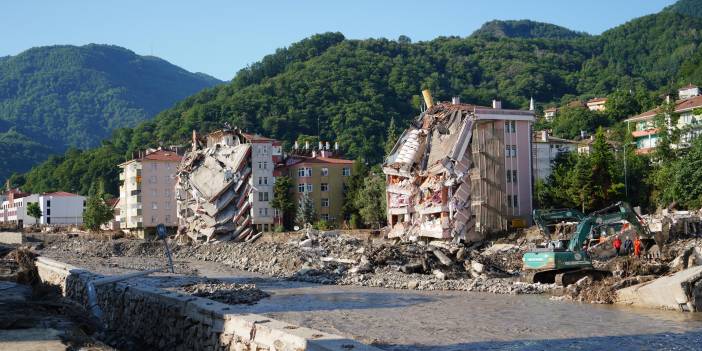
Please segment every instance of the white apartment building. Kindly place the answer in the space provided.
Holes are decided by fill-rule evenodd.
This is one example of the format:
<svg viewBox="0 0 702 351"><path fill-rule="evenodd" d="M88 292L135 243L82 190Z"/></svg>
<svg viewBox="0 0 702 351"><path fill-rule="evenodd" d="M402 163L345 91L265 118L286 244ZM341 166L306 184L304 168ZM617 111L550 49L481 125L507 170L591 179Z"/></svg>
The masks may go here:
<svg viewBox="0 0 702 351"><path fill-rule="evenodd" d="M177 225L175 187L176 171L182 157L175 152L168 150L159 149L157 150L147 150L145 154L138 158L131 160L119 165L122 170L120 174L120 199L119 203L120 223L120 228L124 231L132 233L142 238L155 232L155 227L159 224L163 224L175 231Z"/></svg>
<svg viewBox="0 0 702 351"><path fill-rule="evenodd" d="M534 179L545 180L551 175L553 161L560 155L564 153L576 151L578 148L578 144L576 141L554 137L550 135L547 130L534 133L534 138L532 144L532 163Z"/></svg>
<svg viewBox="0 0 702 351"><path fill-rule="evenodd" d="M79 195L66 192L58 192L38 194L28 194L14 191L6 195L4 200L0 209L0 223L10 223L25 227L33 225L37 223L41 225L79 225L83 223L83 214L86 202L86 198ZM38 220L28 215L27 210L28 203L38 203L41 211L42 215Z"/></svg>
<svg viewBox="0 0 702 351"><path fill-rule="evenodd" d="M251 168L252 172L249 180L249 184L251 188L249 195L251 222L259 231L272 231L274 224L274 209L270 206L273 199L274 174L275 164L283 160L282 144L277 140L256 135L242 133L247 142L251 144Z"/></svg>

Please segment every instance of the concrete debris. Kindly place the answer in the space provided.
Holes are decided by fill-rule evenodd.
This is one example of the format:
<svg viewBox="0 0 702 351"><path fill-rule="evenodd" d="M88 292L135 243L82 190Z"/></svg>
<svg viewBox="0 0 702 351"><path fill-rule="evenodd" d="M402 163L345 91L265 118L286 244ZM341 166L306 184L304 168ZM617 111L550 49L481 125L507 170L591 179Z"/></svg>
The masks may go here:
<svg viewBox="0 0 702 351"><path fill-rule="evenodd" d="M502 232L508 230L508 221L515 220L525 223L530 219L530 201L521 208L517 202L517 196L531 197L531 192L518 195L511 195L522 190L511 186L509 196L505 178L507 165L505 159L506 152L510 164L507 178L510 183L517 183L517 174L530 175L529 162L520 162L516 144L512 145L518 139L505 141L509 134L523 129L528 132L533 116L532 111L504 110L499 107L492 109L458 103L440 103L423 112L401 136L383 164L383 170L387 179L387 208L389 228L388 237L413 241L422 238L475 242L483 241L489 233ZM528 178L520 178L528 185ZM520 147L529 148L526 144Z"/></svg>
<svg viewBox="0 0 702 351"><path fill-rule="evenodd" d="M249 161L251 148L239 130L227 131L227 136L203 148L196 139L193 149L185 155L177 173L176 195L179 223L179 234L188 236L194 241L230 240L243 241L260 237L254 232L249 209L251 205L249 199L252 189L248 181L252 171Z"/></svg>
<svg viewBox="0 0 702 351"><path fill-rule="evenodd" d="M213 279L207 281L188 284L182 286L176 289L190 295L207 298L219 302L227 304L254 304L262 299L270 296L269 294L259 289L253 284L242 284L228 283Z"/></svg>
<svg viewBox="0 0 702 351"><path fill-rule="evenodd" d="M672 275L663 277L647 282L622 289L617 291L617 303L648 307L694 312L697 311L702 311L702 266L698 266L683 270Z"/></svg>

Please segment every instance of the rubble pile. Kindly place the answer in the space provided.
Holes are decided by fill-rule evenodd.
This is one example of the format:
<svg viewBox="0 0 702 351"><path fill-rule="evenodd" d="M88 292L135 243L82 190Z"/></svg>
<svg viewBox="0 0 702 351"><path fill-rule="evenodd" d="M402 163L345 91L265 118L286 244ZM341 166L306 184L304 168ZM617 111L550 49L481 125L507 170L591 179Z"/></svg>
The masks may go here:
<svg viewBox="0 0 702 351"><path fill-rule="evenodd" d="M176 188L176 195L179 223L179 234L186 235L194 241L231 240L245 240L254 234L251 224L249 195L251 190L248 180L252 171L248 161L252 146L244 142L243 136L235 130L231 135L227 135L215 143L202 148L196 139L192 152L187 153L178 168Z"/></svg>
<svg viewBox="0 0 702 351"><path fill-rule="evenodd" d="M190 295L206 298L219 302L227 304L246 304L251 305L256 303L262 299L270 296L269 294L259 289L253 284L243 284L229 283L214 279L210 279L203 282L192 283L179 287L178 290Z"/></svg>

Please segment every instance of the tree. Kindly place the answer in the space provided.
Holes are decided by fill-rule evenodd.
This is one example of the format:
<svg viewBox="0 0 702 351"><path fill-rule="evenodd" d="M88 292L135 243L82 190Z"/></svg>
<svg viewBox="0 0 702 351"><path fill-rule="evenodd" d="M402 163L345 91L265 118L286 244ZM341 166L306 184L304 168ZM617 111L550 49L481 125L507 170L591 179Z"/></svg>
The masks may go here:
<svg viewBox="0 0 702 351"><path fill-rule="evenodd" d="M570 198L571 201L579 205L582 211L585 212L592 204L592 170L589 157L586 155L578 155L575 165L571 172L568 173L568 182L566 192Z"/></svg>
<svg viewBox="0 0 702 351"><path fill-rule="evenodd" d="M390 119L385 146L385 152L386 156L389 155L392 150L397 142L398 137L397 132L397 130L394 117Z"/></svg>
<svg viewBox="0 0 702 351"><path fill-rule="evenodd" d="M104 191L104 182L100 179L98 182L93 184L86 206L83 216L83 222L86 227L94 231L99 231L101 226L109 222L114 216L113 210L105 201L107 197Z"/></svg>
<svg viewBox="0 0 702 351"><path fill-rule="evenodd" d="M363 187L356 193L355 204L359 211L361 217L367 226L375 225L379 228L386 219L386 183L384 177L374 173L364 179Z"/></svg>
<svg viewBox="0 0 702 351"><path fill-rule="evenodd" d="M590 156L592 193L591 195L594 208L601 208L607 206L616 199L622 195L624 184L619 183L617 162L612 151L612 147L607 142L603 128L598 128L592 146L592 150Z"/></svg>
<svg viewBox="0 0 702 351"><path fill-rule="evenodd" d="M27 203L27 214L32 217L35 218L35 223L38 224L39 222L40 217L42 216L42 212L38 203L37 202Z"/></svg>
<svg viewBox="0 0 702 351"><path fill-rule="evenodd" d="M299 200L295 220L298 225L303 226L310 224L315 223L317 219L317 215L315 207L313 201L310 196L308 192L305 192Z"/></svg>
<svg viewBox="0 0 702 351"><path fill-rule="evenodd" d="M295 205L291 198L290 190L293 185L292 179L287 176L276 177L274 188L274 195L270 205L279 212L279 225L283 225L289 229L292 221L295 208Z"/></svg>
<svg viewBox="0 0 702 351"><path fill-rule="evenodd" d="M368 168L362 160L356 160L352 167L352 174L350 179L344 186L344 198L342 208L343 215L345 220L350 220L355 215L359 215L358 208L355 201L356 194L363 185L364 180L368 173Z"/></svg>

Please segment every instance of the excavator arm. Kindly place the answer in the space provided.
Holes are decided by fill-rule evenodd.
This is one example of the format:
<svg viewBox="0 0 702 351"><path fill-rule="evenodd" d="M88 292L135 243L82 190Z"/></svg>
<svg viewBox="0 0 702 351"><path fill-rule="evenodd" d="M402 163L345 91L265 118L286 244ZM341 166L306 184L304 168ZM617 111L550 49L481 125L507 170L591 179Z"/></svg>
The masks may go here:
<svg viewBox="0 0 702 351"><path fill-rule="evenodd" d="M625 202L618 202L614 204L593 213L588 216L579 223L568 247L572 252L580 252L585 241L591 233L593 228L614 223L625 220L633 226L641 239L654 239L648 227L642 223L643 221L631 208L629 204ZM610 212L616 208L617 212Z"/></svg>

